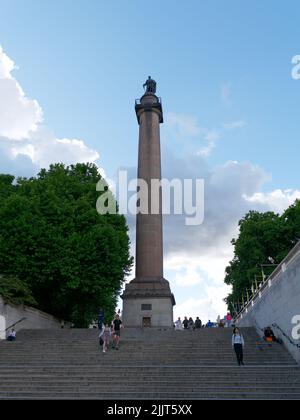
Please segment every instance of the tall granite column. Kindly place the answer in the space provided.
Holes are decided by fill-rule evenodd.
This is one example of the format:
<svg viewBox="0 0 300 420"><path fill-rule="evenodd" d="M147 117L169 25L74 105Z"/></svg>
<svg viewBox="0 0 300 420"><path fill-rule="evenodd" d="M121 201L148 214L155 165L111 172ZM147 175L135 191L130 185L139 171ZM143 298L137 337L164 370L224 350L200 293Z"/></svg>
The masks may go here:
<svg viewBox="0 0 300 420"><path fill-rule="evenodd" d="M136 101L136 112L139 125L139 146L138 169L138 179L148 186L147 190L141 184L139 194L139 199L136 227L136 278L126 286L123 296L123 321L126 326L163 327L173 327L173 307L176 303L170 289L169 282L163 278L163 250L162 193L161 188L157 188L158 183L161 179L160 123L163 123L163 113L161 101L155 94L156 90L156 83L150 77L144 85L148 87L140 101ZM152 181L156 182L156 188L151 190Z"/></svg>

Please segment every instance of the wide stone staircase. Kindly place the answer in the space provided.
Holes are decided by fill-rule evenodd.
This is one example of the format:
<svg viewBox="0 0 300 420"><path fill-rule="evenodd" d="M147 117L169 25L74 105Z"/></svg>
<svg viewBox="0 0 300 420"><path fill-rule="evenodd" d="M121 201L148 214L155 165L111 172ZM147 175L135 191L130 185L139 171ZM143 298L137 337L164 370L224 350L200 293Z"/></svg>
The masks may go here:
<svg viewBox="0 0 300 420"><path fill-rule="evenodd" d="M238 367L231 345L231 330L214 328L190 331L123 329L119 350L110 349L104 354L98 343L98 331L91 329L33 330L22 330L18 332L16 342L0 341L0 399L82 399L125 400L153 399L159 400L230 399L300 399L300 368L282 345L276 344L269 345L261 340L253 329L242 329L246 343L245 354L245 366Z"/></svg>

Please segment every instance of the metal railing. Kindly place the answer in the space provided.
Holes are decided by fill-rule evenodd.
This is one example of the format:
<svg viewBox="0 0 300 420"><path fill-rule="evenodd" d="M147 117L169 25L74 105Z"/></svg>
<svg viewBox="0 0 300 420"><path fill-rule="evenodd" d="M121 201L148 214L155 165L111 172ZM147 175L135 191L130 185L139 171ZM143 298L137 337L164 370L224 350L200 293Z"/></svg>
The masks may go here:
<svg viewBox="0 0 300 420"><path fill-rule="evenodd" d="M18 324L24 321L25 319L26 321L26 317L24 317L22 318L14 323L14 324L11 325L5 329L5 332L12 328Z"/></svg>
<svg viewBox="0 0 300 420"><path fill-rule="evenodd" d="M278 324L274 323L273 322L272 327L273 327L279 330L281 333L290 343L291 344L299 349L300 349L300 344L295 343L290 336L287 335Z"/></svg>
<svg viewBox="0 0 300 420"><path fill-rule="evenodd" d="M142 105L141 99L136 99L135 101L135 105L137 106ZM162 105L162 98L160 97L155 97L159 100L158 101L157 103L161 105Z"/></svg>
<svg viewBox="0 0 300 420"><path fill-rule="evenodd" d="M235 304L231 303L235 314L234 319L236 321L246 312L247 314L248 309L254 306L257 299L260 299L263 293L267 287L271 287L273 283L279 275L280 273L284 273L286 271L287 267L298 254L300 254L300 240L293 249L289 253L280 264L278 264L273 272L268 276L264 277L262 276L263 279L261 283L256 285L258 286L252 289L251 291L247 290L246 302L242 301L242 305L235 306ZM260 265L263 266L264 264Z"/></svg>
<svg viewBox="0 0 300 420"><path fill-rule="evenodd" d="M300 349L300 344L295 343L291 337L287 334L284 331L278 324L274 323L273 322L272 327L275 328L280 331L280 332L285 339L291 344L299 349ZM262 334L263 332L263 337L265 334L265 329L267 328L262 328L258 325L256 321L254 321L256 330L261 332ZM284 342L285 341L281 340L283 342L279 344L283 344Z"/></svg>

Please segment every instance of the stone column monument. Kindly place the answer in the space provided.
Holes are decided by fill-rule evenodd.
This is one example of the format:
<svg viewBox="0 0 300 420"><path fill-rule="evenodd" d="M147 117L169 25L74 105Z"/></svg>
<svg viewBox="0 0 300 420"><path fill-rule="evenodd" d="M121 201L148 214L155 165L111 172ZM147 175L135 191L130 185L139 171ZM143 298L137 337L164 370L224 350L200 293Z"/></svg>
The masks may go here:
<svg viewBox="0 0 300 420"><path fill-rule="evenodd" d="M139 126L138 178L149 187L147 192L140 186L139 194L138 211L136 225L136 278L127 285L122 296L123 302L123 322L126 327L173 327L173 307L176 303L168 282L164 279L163 268L163 239L162 216L162 192L160 187L151 191L151 182L161 181L160 123L163 123L163 113L161 101L156 95L156 83L150 76L144 85L145 93L140 100L136 101L136 113ZM148 212L145 212L145 204L147 204Z"/></svg>

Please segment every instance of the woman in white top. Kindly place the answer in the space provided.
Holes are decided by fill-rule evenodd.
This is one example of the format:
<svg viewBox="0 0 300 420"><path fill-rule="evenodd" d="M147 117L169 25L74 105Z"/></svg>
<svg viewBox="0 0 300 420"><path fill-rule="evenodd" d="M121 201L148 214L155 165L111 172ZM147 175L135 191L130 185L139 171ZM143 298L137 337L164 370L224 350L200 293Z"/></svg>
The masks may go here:
<svg viewBox="0 0 300 420"><path fill-rule="evenodd" d="M235 351L237 359L238 365L244 365L243 358L243 349L245 345L245 342L243 337L238 328L235 328L233 332L232 341L232 345Z"/></svg>
<svg viewBox="0 0 300 420"><path fill-rule="evenodd" d="M109 324L105 324L107 325L103 326L102 330L99 336L103 341L103 353L106 353L106 349L107 351L109 346L110 340L110 339L112 332L110 327Z"/></svg>

